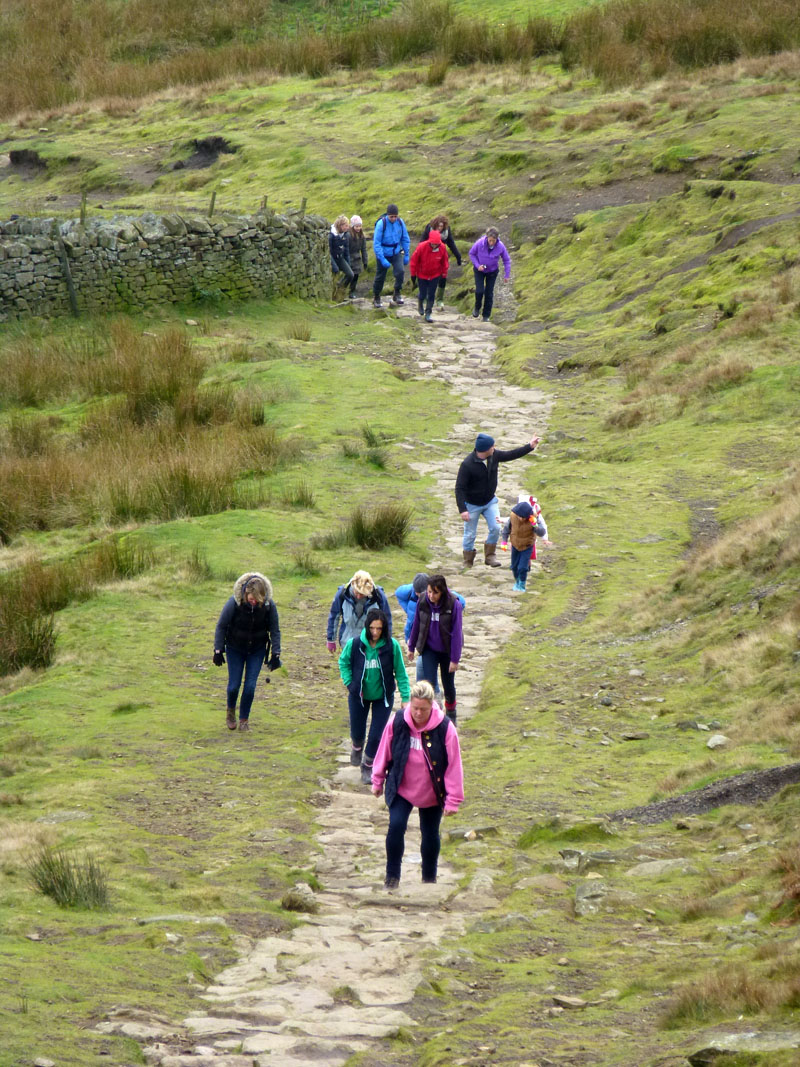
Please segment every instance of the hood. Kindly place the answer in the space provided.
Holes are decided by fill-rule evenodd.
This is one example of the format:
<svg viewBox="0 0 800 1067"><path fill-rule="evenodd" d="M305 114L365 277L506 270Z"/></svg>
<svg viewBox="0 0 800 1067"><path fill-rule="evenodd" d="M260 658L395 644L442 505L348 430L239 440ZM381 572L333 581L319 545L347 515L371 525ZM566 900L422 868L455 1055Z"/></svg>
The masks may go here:
<svg viewBox="0 0 800 1067"><path fill-rule="evenodd" d="M243 593L244 587L248 580L252 578L259 578L264 582L266 589L268 601L272 599L272 589L271 582L264 575L259 572L252 571L246 572L239 577L234 584L233 595L237 604L241 605L243 598Z"/></svg>
<svg viewBox="0 0 800 1067"><path fill-rule="evenodd" d="M432 729L439 725L445 717L444 712L435 700L432 705L431 717L424 728L428 729ZM419 734L421 731L415 726L411 717L410 711L407 706L404 712L404 719L407 724L413 733Z"/></svg>
<svg viewBox="0 0 800 1067"><path fill-rule="evenodd" d="M343 235L336 227L336 223L332 223L330 230L331 234L338 237ZM348 231L344 231L345 233Z"/></svg>
<svg viewBox="0 0 800 1067"><path fill-rule="evenodd" d="M430 244L441 244L442 242L441 232L437 230L431 230L429 234L428 240Z"/></svg>
<svg viewBox="0 0 800 1067"><path fill-rule="evenodd" d="M366 627L360 632L360 639L365 648L370 648L372 647L369 642L369 638ZM387 640L386 634L382 634L375 647L378 648L385 644Z"/></svg>
<svg viewBox="0 0 800 1067"><path fill-rule="evenodd" d="M513 514L515 514L523 519L529 519L533 514L533 509L530 503L526 500L520 502L511 509Z"/></svg>

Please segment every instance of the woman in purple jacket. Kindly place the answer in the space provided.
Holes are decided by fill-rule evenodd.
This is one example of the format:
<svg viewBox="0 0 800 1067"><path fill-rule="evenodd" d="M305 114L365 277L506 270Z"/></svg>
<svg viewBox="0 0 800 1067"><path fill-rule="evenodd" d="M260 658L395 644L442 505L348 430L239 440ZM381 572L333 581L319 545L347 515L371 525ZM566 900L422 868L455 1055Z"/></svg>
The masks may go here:
<svg viewBox="0 0 800 1067"><path fill-rule="evenodd" d="M474 243L469 252L470 259L472 263L475 282L475 306L471 316L477 318L481 313L481 306L483 306L482 321L488 321L492 312L494 287L498 275L499 263L502 258L505 282L510 279L510 259L506 247L499 239L499 230L495 227L489 227L484 236Z"/></svg>
<svg viewBox="0 0 800 1067"><path fill-rule="evenodd" d="M448 589L445 577L441 574L429 577L426 594L419 597L412 627L408 640L409 652L414 656L421 655L424 680L434 686L438 669L440 673L445 697L445 714L454 724L457 718L456 703L455 672L458 668L463 646L462 627L462 606L458 598Z"/></svg>

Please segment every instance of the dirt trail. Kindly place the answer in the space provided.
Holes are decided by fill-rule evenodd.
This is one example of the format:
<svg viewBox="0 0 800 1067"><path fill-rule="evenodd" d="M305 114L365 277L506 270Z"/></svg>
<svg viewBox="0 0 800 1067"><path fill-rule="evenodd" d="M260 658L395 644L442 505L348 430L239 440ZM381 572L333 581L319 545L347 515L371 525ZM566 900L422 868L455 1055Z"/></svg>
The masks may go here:
<svg viewBox="0 0 800 1067"><path fill-rule="evenodd" d="M166 1067L267 1067L308 1067L308 1063L337 1067L355 1052L369 1050L376 1041L416 1025L407 1010L421 979L425 955L495 904L490 873L479 868L467 888L458 888L458 873L443 862L437 885L421 887L419 861L419 838L412 815L400 890L388 894L383 888L386 809L360 782L358 769L349 766L349 745L343 743L339 769L320 793L317 875L323 888L313 896L320 910L289 934L255 940L239 938L240 959L201 994L202 1009L176 1026L157 1016L117 1014L101 1027L147 1040L143 1052L149 1063ZM539 391L510 387L492 366L496 328L448 310L425 330L426 346L414 346L408 355L416 359L420 373L446 381L457 405L463 402L463 419L449 434L446 462L421 460L411 466L421 474L433 474L442 511L441 539L433 549L427 569L453 575L461 559L461 525L456 515L453 488L458 465L480 428L512 447L543 431L550 403ZM459 724L465 723L477 708L488 647L495 653L515 630L515 596L509 569L490 569L479 561L473 570L453 578L453 586L467 598L464 654L457 678ZM503 470L501 485L509 499L518 484L532 485L534 460L521 460ZM469 827L469 803L461 814L444 824L444 829ZM416 317L415 299L397 312ZM513 299L505 289L500 302ZM469 745L468 726L461 742Z"/></svg>

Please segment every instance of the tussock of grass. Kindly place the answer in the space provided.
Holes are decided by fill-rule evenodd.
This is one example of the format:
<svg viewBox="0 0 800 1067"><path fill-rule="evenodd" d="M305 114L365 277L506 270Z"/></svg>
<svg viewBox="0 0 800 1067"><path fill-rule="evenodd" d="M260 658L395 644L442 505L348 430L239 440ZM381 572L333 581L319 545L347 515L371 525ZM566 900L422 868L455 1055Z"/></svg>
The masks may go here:
<svg viewBox="0 0 800 1067"><path fill-rule="evenodd" d="M411 508L404 505L387 504L377 506L370 510L357 509L352 512L348 520L340 529L313 539L313 546L319 548L336 548L345 545L354 545L367 550L379 550L393 546L403 547L409 530L412 516Z"/></svg>
<svg viewBox="0 0 800 1067"><path fill-rule="evenodd" d="M687 984L680 989L662 1017L662 1026L668 1030L738 1015L754 1016L761 1013L795 1006L800 996L800 979L794 976L781 981L744 962L724 966Z"/></svg>
<svg viewBox="0 0 800 1067"><path fill-rule="evenodd" d="M62 907L77 908L92 910L104 909L108 906L109 896L106 875L97 860L89 854L76 858L64 850L45 845L28 862L28 872L33 883L38 890L51 898Z"/></svg>

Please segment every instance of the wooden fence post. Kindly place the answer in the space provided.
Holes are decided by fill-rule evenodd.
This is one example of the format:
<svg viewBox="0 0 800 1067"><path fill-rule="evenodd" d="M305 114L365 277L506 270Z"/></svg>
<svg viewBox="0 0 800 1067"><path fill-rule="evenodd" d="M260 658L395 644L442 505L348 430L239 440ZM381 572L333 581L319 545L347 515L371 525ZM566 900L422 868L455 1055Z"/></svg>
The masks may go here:
<svg viewBox="0 0 800 1067"><path fill-rule="evenodd" d="M212 191L211 199L208 211L208 218L212 217L214 212L216 197L216 191Z"/></svg>

